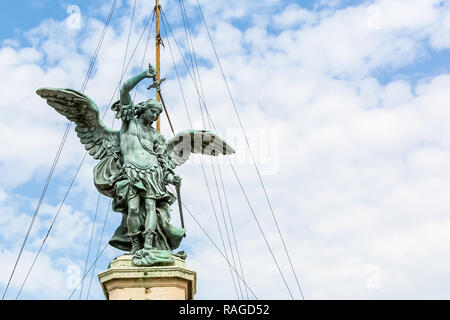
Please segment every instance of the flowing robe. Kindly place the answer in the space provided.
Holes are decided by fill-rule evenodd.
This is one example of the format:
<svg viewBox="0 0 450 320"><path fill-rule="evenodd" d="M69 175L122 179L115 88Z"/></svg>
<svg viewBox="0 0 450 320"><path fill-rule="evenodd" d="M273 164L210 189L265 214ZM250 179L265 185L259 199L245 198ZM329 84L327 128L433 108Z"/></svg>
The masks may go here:
<svg viewBox="0 0 450 320"><path fill-rule="evenodd" d="M155 247L161 250L173 250L178 247L185 233L185 229L175 227L169 223L170 217L170 206L176 199L174 195L166 189L166 185L165 178L168 174L173 172L165 156L164 139L161 134L155 131L155 143L156 152L147 150L154 155L157 160L145 167L141 167L134 163L130 162L123 163L121 157L116 155L105 158L94 167L94 184L99 192L114 199L112 205L114 211L122 213L122 220L108 244L125 251L131 250L131 240L128 234L127 222L128 206L128 201L138 194L141 198L140 212L139 216L142 228L147 215L143 199L146 198L151 198L156 200L156 211L158 219L156 228Z"/></svg>

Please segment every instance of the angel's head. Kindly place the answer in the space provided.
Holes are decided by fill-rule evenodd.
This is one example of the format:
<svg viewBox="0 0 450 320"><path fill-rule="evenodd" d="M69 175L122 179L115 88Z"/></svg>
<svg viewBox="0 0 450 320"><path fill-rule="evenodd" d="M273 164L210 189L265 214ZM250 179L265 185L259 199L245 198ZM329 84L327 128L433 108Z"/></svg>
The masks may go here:
<svg viewBox="0 0 450 320"><path fill-rule="evenodd" d="M149 99L149 100L141 102L136 105L136 114L138 118L143 117L143 119L151 123L155 121L163 111L161 103L153 99Z"/></svg>

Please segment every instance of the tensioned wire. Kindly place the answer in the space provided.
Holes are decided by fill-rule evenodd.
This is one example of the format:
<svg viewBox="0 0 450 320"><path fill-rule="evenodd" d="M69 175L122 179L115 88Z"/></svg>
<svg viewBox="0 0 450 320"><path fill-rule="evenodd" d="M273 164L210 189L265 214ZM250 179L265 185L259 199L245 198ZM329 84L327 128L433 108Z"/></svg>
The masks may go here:
<svg viewBox="0 0 450 320"><path fill-rule="evenodd" d="M183 1L181 0L179 2L180 6L180 10L183 18L183 22L189 56L190 58L195 82L198 81L198 85L202 88L200 76L194 48L189 28L188 21ZM212 169L214 180L220 207L226 235L234 268L237 269L235 257L232 244L231 243L230 234L227 223L225 217L224 207L219 189L217 176L214 164L214 159L217 163L217 159L210 158L211 169ZM206 125L201 104L200 97L197 97L200 111L202 117L203 129L207 130L206 129ZM238 288L242 299L244 298L242 291L241 284L238 277L236 277L237 283ZM204 94L202 99L205 99Z"/></svg>
<svg viewBox="0 0 450 320"><path fill-rule="evenodd" d="M123 78L123 75L122 76ZM206 106L205 105L205 107L206 107ZM103 253L103 250L102 251Z"/></svg>
<svg viewBox="0 0 450 320"><path fill-rule="evenodd" d="M201 96L205 102L206 100L200 74L197 60L194 48L195 47L193 41L188 18L183 0L180 0L180 6L182 13L187 42L192 51L192 54L190 53L193 72L194 72L194 79L197 78L200 89ZM237 255L241 273L243 279L245 279L237 242L234 228L229 207L228 199L226 191L224 184L220 166L217 159L215 159L217 166L224 196L227 212L235 246L236 254ZM206 129L206 125L203 112L201 101L199 95L198 97L199 107L202 118L204 129ZM236 268L236 263L234 257L233 248L230 242L230 248L234 265ZM243 295L240 283L238 279L239 289L243 298ZM246 292L247 298L249 299L248 291L246 287L244 287ZM214 168L213 163L211 158L211 163ZM195 73L198 73L196 78ZM211 122L210 125L211 128Z"/></svg>
<svg viewBox="0 0 450 320"><path fill-rule="evenodd" d="M194 80L195 82L199 81L199 84L201 88L201 82L200 75L198 71L198 66L197 62L194 48L190 32L189 27L187 16L183 1L179 1L181 14L182 15L185 34L188 51L192 67L194 74ZM225 215L221 196L218 185L217 177L212 158L210 158L211 167L213 172L213 175L222 216L225 228L225 231L230 249L231 256L233 263L234 268L237 269L233 249L230 238L229 230L225 219ZM197 97L200 109L204 129L206 129L205 121L201 105L200 97ZM243 295L240 282L238 277L236 277L237 286L238 286L241 298L243 299ZM188 112L187 107L186 101L184 99L185 107L186 111ZM178 78L179 85L181 90L181 83ZM201 164L203 165L202 159L200 157ZM232 275L233 283L235 278ZM191 118L187 112L189 120ZM174 59L174 68L176 69ZM199 76L195 75L197 70L198 75ZM225 246L225 253L227 254L226 248ZM173 60L173 54L171 53L172 58ZM223 186L223 180L222 183Z"/></svg>
<svg viewBox="0 0 450 320"><path fill-rule="evenodd" d="M254 218L272 257L280 274L280 275L287 290L292 299L294 299L291 291L289 287L282 271L277 260L261 226L257 217L243 187L231 161L227 158L229 164L233 170L235 176L238 181L242 191L251 211ZM189 68L178 44L173 34L172 28L170 26L164 12L161 8L162 15L168 26L171 34L180 52L182 59L191 78L194 83L197 92L200 96L199 90L194 80L191 72ZM201 98L204 107L207 115L210 120L213 127L216 130L215 126L208 111L205 101Z"/></svg>
<svg viewBox="0 0 450 320"><path fill-rule="evenodd" d="M140 70L143 70L144 62L145 64L145 59L147 54L148 46L150 41L153 24L154 23L152 23L150 27L149 32L147 38L146 44L140 68ZM137 84L135 88L135 91L133 101L136 101L136 97L138 90L138 88L139 84ZM153 11L153 16L155 13L155 11ZM152 21L153 22L153 18Z"/></svg>
<svg viewBox="0 0 450 320"><path fill-rule="evenodd" d="M76 287L75 288L70 295L68 299L69 301L73 295L84 280L87 275L96 264L98 260L101 256L107 247L108 245L108 241L100 252L96 257L94 261L88 269L83 275L83 276Z"/></svg>
<svg viewBox="0 0 450 320"><path fill-rule="evenodd" d="M215 209L214 204L209 186L203 166L202 167L203 173L206 184L208 189L212 207L215 214L216 220L217 224L218 222L217 215ZM184 102L185 103L185 107L187 106L184 95L181 85L180 81L179 83L180 87L180 91ZM224 243L222 234L219 223L218 225L219 231L222 241L222 243ZM191 126L192 128L192 123L190 118L189 113L187 113L190 124L191 122ZM141 70L144 62L144 59L142 62L141 68ZM228 260L228 258L227 253L225 258ZM176 67L174 64L176 73L177 73ZM179 77L177 77L177 78L179 82ZM236 294L238 295L237 291L236 289ZM170 47L170 42L169 44L169 49ZM234 279L232 277L233 281L234 283ZM168 41L169 41L168 37L167 40ZM172 58L173 60L173 56L172 54ZM226 251L226 246L225 249Z"/></svg>
<svg viewBox="0 0 450 320"><path fill-rule="evenodd" d="M214 203L214 202L208 181L204 167L202 159L200 157L200 162L203 175L208 192L216 223L219 233L222 244L223 245L226 258L228 261L228 255L225 243L219 221ZM188 119L191 129L193 129L193 127L189 112L187 106L186 100L184 95L184 91L181 84L175 62L173 54L170 43L169 36L167 32L165 23L164 19L161 19L163 23L163 27L167 37L167 42L172 59L173 65L177 78L181 94L184 104ZM230 274L236 293L238 299L240 298L238 290L235 281L232 270L233 269L229 268Z"/></svg>
<svg viewBox="0 0 450 320"><path fill-rule="evenodd" d="M54 159L39 200L38 202L28 229L12 271L10 275L9 279L2 296L2 301L6 294L13 276L17 267L18 263L20 259L34 223L41 206L49 185L52 179L55 169L63 148L72 124L70 120L66 126L66 128ZM107 30L116 6L117 0L114 0L109 14L95 51L90 63L88 70L81 89L84 92L93 69L96 60L104 39Z"/></svg>
<svg viewBox="0 0 450 320"><path fill-rule="evenodd" d="M181 92L183 92L179 78L177 68L175 64L174 67L177 77ZM218 227L220 232L220 227L215 210L213 204L213 209ZM190 115L188 110L187 108L187 104L184 99L184 101L185 107L187 113L188 119L190 119ZM179 47L177 42L172 33L172 37L174 40L177 46L180 51L181 56L182 55L181 50ZM211 191L209 190L209 186L207 182L208 181L206 181L212 204L214 202L213 201L211 197ZM165 25L164 23L168 23L167 24L170 29L170 26L167 21L167 19L163 19L163 24L163 25L165 29ZM171 50L170 41L168 38L167 40L169 47L170 51ZM189 73L190 72L189 68L187 65L186 61L184 61L187 69ZM204 170L203 165L202 166L202 169L204 176L206 175ZM223 245L226 251L226 247L222 239L222 241ZM217 187L217 178L215 175L216 183L216 189ZM222 216L224 219L223 209L222 205ZM235 272L237 269L235 265L234 264L234 268ZM172 60L174 60L172 51L171 53L172 57ZM196 86L196 82L193 80L194 81L194 85ZM240 276L239 276L238 278L244 278ZM201 164L203 163L200 158ZM182 94L183 98L184 98L184 94ZM212 161L210 165L213 165ZM184 60L184 57L182 56L183 60ZM229 233L228 235L228 240L229 238ZM163 17L165 18L164 14ZM192 122L191 125L192 127ZM219 196L220 198L220 193ZM242 267L241 270L242 272ZM233 275L232 278L233 280Z"/></svg>
<svg viewBox="0 0 450 320"><path fill-rule="evenodd" d="M247 283L241 276L238 271L238 270L235 269L227 258L218 247L211 237L202 226L198 220L195 217L191 211L183 201L180 202L182 202L182 206L186 209L191 217L197 224L200 228L202 230L213 245L218 251L220 253L227 263L233 270L240 279L245 286L258 301L258 297L255 294L251 289Z"/></svg>
<svg viewBox="0 0 450 320"><path fill-rule="evenodd" d="M95 228L97 215L100 201L100 198L101 194L99 193L97 198L97 202L95 211L94 218L91 230L90 241L89 240L88 251L86 257L84 269L84 272L86 272L87 265L89 260L90 253L93 237L94 232ZM81 301L83 289L84 285L84 281L83 281L81 286L79 298Z"/></svg>
<svg viewBox="0 0 450 320"><path fill-rule="evenodd" d="M99 254L102 242L105 227L109 211L112 204L112 198L109 202L105 216L105 221L104 221L102 230L98 245L98 246L96 257ZM152 22L149 29L149 30L145 48L141 64L140 70L143 70L143 67L145 60L147 54L148 46L150 40L153 24ZM86 299L89 299L90 290L95 269L96 262L95 260L94 265L91 274L89 285L89 288L87 294ZM133 101L137 100L136 99L137 91L137 87L136 85ZM113 131L113 127L115 118L113 117L111 128ZM125 64L125 58L124 60L124 66ZM155 12L153 11L153 16ZM152 17L152 21L153 23L153 19ZM125 53L125 57L126 59L126 55Z"/></svg>
<svg viewBox="0 0 450 320"><path fill-rule="evenodd" d="M222 251L219 248L205 229L195 217L193 213L192 212L182 200L182 206L187 210L187 211L192 218L200 228L206 236L216 249L230 266L232 269L233 267ZM107 242L100 252L96 257L94 262L88 269L86 273L84 273L82 278L72 292L68 298L69 301L73 295L81 284L81 283L94 266L107 247L108 243ZM254 297L258 300L258 298L250 287L244 279L240 278L242 282L248 289ZM240 276L237 271L238 270L234 270L239 277L241 277ZM175 192L172 187L172 192Z"/></svg>
<svg viewBox="0 0 450 320"><path fill-rule="evenodd" d="M242 189L242 191L244 191L244 194L246 197L245 192L243 188L241 184L240 185ZM246 198L248 203L251 208L250 201L249 203L247 196ZM237 178L237 175L235 171L234 171L234 167L233 170L236 176ZM205 107L205 109L207 112L206 108L206 104ZM252 211L254 214L253 210ZM192 75L191 74L191 76L192 76ZM208 115L209 117L209 114ZM211 120L211 119L210 118L210 120ZM255 164L256 166L256 163ZM258 172L259 174L259 171ZM267 200L268 200L268 199L267 198ZM255 215L255 217L256 217L256 216ZM259 224L258 223L258 225L259 225ZM283 242L284 242L284 241L283 240ZM270 249L270 248L269 247L269 249ZM228 261L227 260L227 262L228 262ZM288 290L289 290L289 289L288 288ZM292 296L292 295L291 294L291 296Z"/></svg>
<svg viewBox="0 0 450 320"><path fill-rule="evenodd" d="M126 46L124 55L122 71L121 71L123 74L125 68L127 55L131 36L132 28L134 20L136 6L137 0L135 0L132 12L132 16L130 20L130 24L129 29ZM96 223L96 220L100 198L101 194L99 193L98 195L96 208L94 218L93 224L91 232L89 244L85 262L84 271L85 273L89 259L91 247L93 237ZM80 293L79 298L81 301L83 290L84 284L84 280L81 285ZM114 124L114 116L113 118L111 128L111 130L113 130Z"/></svg>
<svg viewBox="0 0 450 320"><path fill-rule="evenodd" d="M83 164L88 153L88 151L86 151L81 161L69 186L53 220L41 245L32 264L22 285L21 289L18 294L16 298L17 299L19 295L22 290L25 283L40 253L57 218L67 197L80 170ZM132 54L125 69L120 78L120 80L110 100L105 109L101 119L104 119L108 110L108 108L111 104L123 78L123 77L127 70L133 58L145 32L151 20L153 21L154 13L147 21L143 31L141 34Z"/></svg>
<svg viewBox="0 0 450 320"><path fill-rule="evenodd" d="M101 233L99 240L98 245L97 251L95 257L98 257L100 252L101 245L103 241L103 237L107 220L108 218L110 209L112 204L112 200L110 200L108 204L107 202L107 208L105 214L105 216ZM89 299L90 291L96 264L97 263L97 259L96 258L93 264L93 268L92 270L88 288L86 299Z"/></svg>
<svg viewBox="0 0 450 320"><path fill-rule="evenodd" d="M282 242L283 247L287 257L292 271L296 281L297 286L300 292L302 298L304 301L304 296L303 291L301 287L296 273L289 253L283 236L282 235L278 222L276 217L264 183L252 151L244 128L232 94L226 77L215 46L208 25L204 16L203 11L200 5L199 0L197 0L197 4L206 30L215 54L215 56L222 74L223 79L226 85L227 90L231 100L234 110L239 122L242 131L247 145L256 171L268 205L274 221L277 230L279 235Z"/></svg>
<svg viewBox="0 0 450 320"><path fill-rule="evenodd" d="M185 207L196 222L204 233L205 233L208 238L213 244L219 252L225 259L226 261L230 266L230 268L233 268L236 273L241 279L241 280L252 294L257 299L256 295L253 292L248 286L244 279L242 279L239 275L238 271L233 267L229 261L229 260L221 251L217 246L209 235L194 216L192 214L188 207L183 203L184 208ZM88 270L84 274L82 279L78 285L72 293L69 298L70 299L79 286L86 276L95 265L98 259L102 254L106 248L106 244L99 254L100 244L99 242L99 249L97 250L97 254L96 258L94 262ZM106 216L105 219L106 221Z"/></svg>
<svg viewBox="0 0 450 320"><path fill-rule="evenodd" d="M219 58L217 54L217 50L215 48L214 43L210 34L209 29L204 18L203 13L201 10L202 17L210 39L212 45L218 62L230 96L232 100L233 106L244 134L245 139L250 151L253 161L256 170L267 201L273 217L274 221L283 244L283 246L288 257L291 268L293 272L299 289L303 299L304 299L303 293L298 280L297 276L293 267L291 259L289 254L283 237L280 230L271 204L269 199L263 182L260 174L249 145L247 137L243 128L242 123L236 108L233 97L232 98L231 92L225 77L222 66L221 66ZM198 4L200 11L201 9L199 2ZM289 286L287 287L289 292L290 292ZM291 296L292 298L292 293Z"/></svg>
<svg viewBox="0 0 450 320"><path fill-rule="evenodd" d="M86 152L74 177L71 184L68 189L63 200L55 217L54 218L52 225L51 225L43 242L40 249L42 249L44 243L49 234L50 231L56 219L60 212L61 208L63 204L78 173L81 168L81 167L84 162L87 152ZM135 53L138 46L147 27L150 20L151 19L149 19L141 35L129 61L126 68L127 70ZM120 85L120 81L114 92L108 105L110 105ZM32 266L30 269L28 274L30 273L32 268L34 265L40 252L40 250L39 249L37 256L36 256ZM105 246L95 260L95 264L97 261L99 256L103 253L106 248L106 244ZM83 280L87 274L91 270L94 265L93 263L83 277ZM106 111L109 109L105 109L105 111L102 117L103 120L107 112ZM122 80L124 73L123 73L120 80ZM154 13L153 15L152 21L153 23ZM229 263L230 262L226 259L227 263ZM220 250L218 251L223 255ZM214 244L216 248L218 247ZM74 294L72 293L71 297Z"/></svg>
<svg viewBox="0 0 450 320"><path fill-rule="evenodd" d="M134 19L135 15L136 7L137 0L134 0L134 4L132 12L132 16L130 22L129 30L127 40L126 47L124 55L122 70L122 74L124 73L125 65L126 65L126 61L129 45L130 40L131 36Z"/></svg>

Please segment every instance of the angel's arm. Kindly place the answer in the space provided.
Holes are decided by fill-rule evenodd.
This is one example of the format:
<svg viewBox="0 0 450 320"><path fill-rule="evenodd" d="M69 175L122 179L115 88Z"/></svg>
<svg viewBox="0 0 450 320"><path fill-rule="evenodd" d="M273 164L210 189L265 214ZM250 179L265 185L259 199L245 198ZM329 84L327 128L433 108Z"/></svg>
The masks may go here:
<svg viewBox="0 0 450 320"><path fill-rule="evenodd" d="M115 117L118 119L122 119L124 125L135 115L136 109L131 98L130 91L141 81L146 78L155 78L156 73L154 68L150 64L148 69L131 78L124 83L120 89L120 101L116 102L111 108L116 113Z"/></svg>
<svg viewBox="0 0 450 320"><path fill-rule="evenodd" d="M124 106L130 105L132 102L130 91L134 89L137 84L141 81L146 78L153 78L156 74L155 70L149 63L149 69L142 72L126 81L122 86L120 90L120 104Z"/></svg>
<svg viewBox="0 0 450 320"><path fill-rule="evenodd" d="M161 134L159 139L155 142L155 147L156 145L155 151L158 155L158 160L163 169L164 179L164 184L171 184L177 186L181 186L181 177L174 172L175 167L171 161L168 153L166 141Z"/></svg>
<svg viewBox="0 0 450 320"><path fill-rule="evenodd" d="M164 180L165 184L171 184L175 186L180 186L181 184L181 180L182 180L180 176L174 172L173 168L171 168L170 161L167 157L164 161L165 163L163 164Z"/></svg>

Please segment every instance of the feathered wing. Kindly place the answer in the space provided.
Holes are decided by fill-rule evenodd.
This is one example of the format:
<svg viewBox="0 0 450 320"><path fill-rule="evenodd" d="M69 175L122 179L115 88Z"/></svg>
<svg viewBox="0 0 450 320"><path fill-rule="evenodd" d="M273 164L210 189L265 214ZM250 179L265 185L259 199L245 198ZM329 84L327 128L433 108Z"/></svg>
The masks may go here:
<svg viewBox="0 0 450 320"><path fill-rule="evenodd" d="M222 139L213 132L205 130L186 130L177 134L166 142L167 146L167 150L170 159L174 166L180 166L188 160L191 153L203 154L208 155L217 156L221 154L224 155L229 155L235 153L234 149L230 146Z"/></svg>
<svg viewBox="0 0 450 320"><path fill-rule="evenodd" d="M99 117L99 110L94 101L87 96L75 90L70 89L48 88L40 88L36 93L43 98L47 100L47 104L54 108L56 111L75 123L77 135L85 148L94 159L101 160L109 156L118 157L120 153L120 138L119 131L113 131L106 127Z"/></svg>

